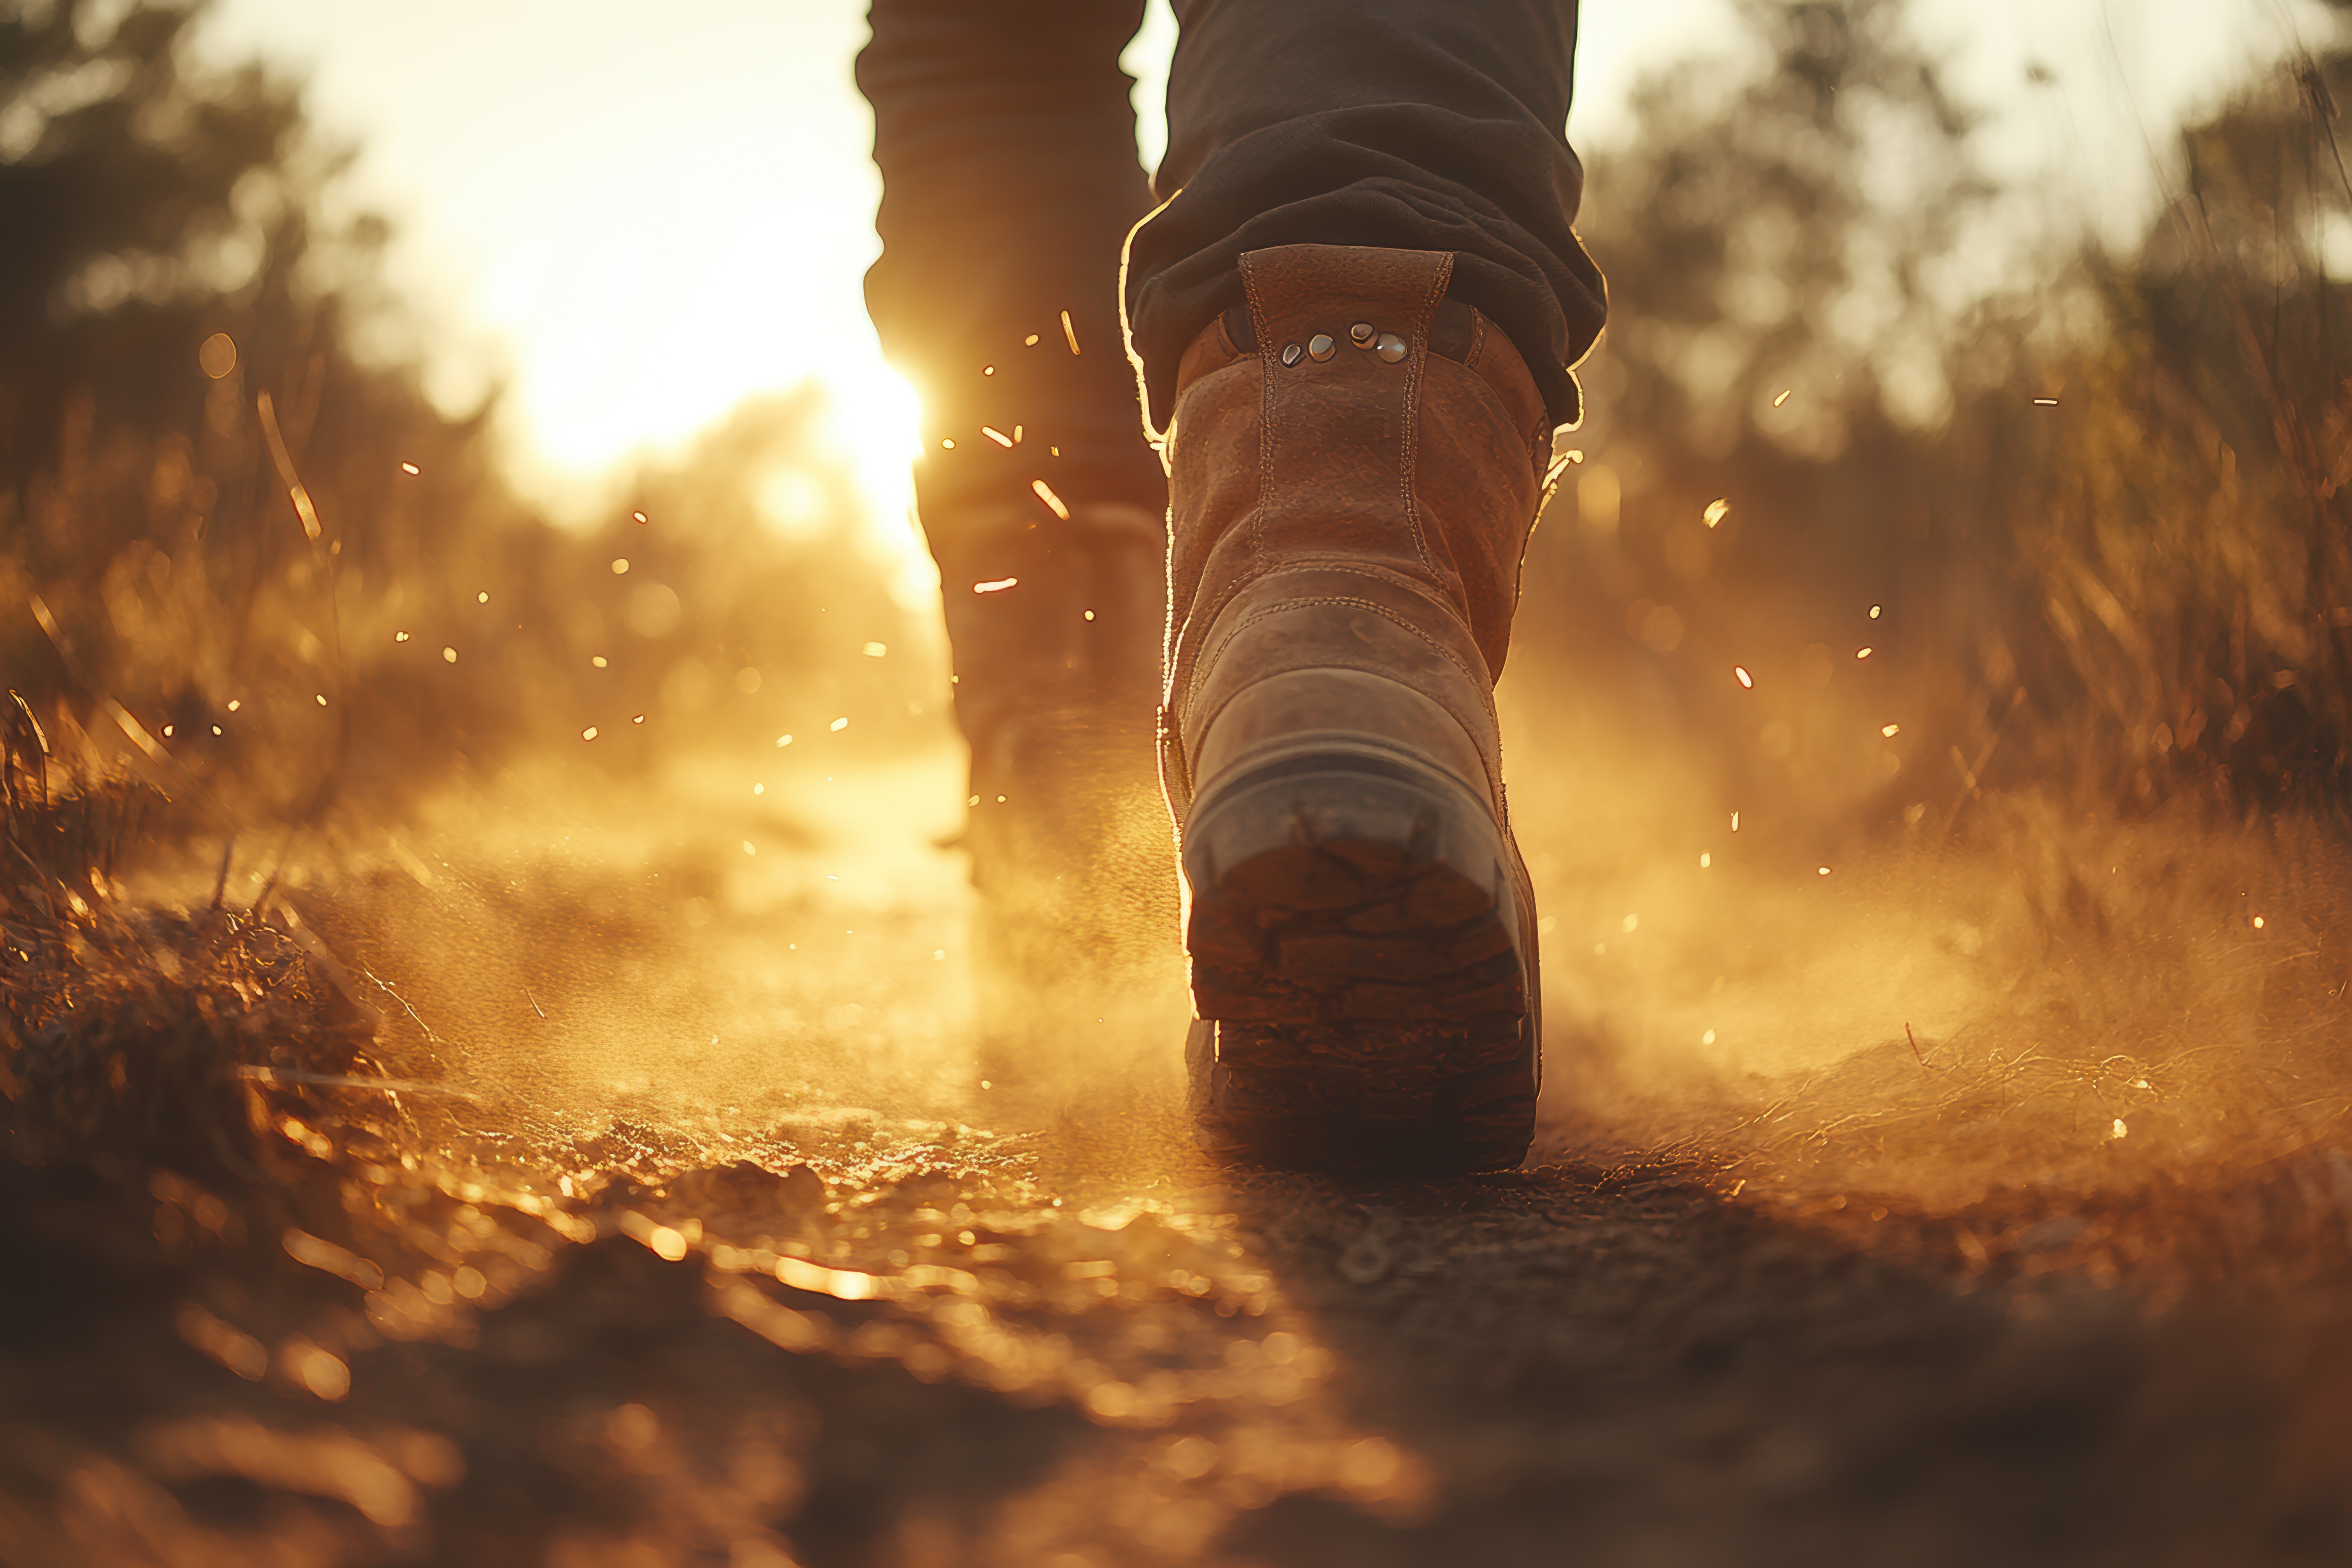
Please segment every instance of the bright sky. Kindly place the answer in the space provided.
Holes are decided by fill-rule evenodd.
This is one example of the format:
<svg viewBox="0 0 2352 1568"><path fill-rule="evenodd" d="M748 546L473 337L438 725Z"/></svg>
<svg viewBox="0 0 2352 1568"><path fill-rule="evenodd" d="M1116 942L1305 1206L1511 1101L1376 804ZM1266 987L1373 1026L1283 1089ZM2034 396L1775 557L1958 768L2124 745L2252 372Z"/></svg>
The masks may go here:
<svg viewBox="0 0 2352 1568"><path fill-rule="evenodd" d="M525 480L559 505L633 450L677 444L750 395L820 375L835 387L875 499L899 510L912 433L905 391L883 370L861 305L860 277L875 253L869 118L849 75L866 30L860 0L217 0L205 38L218 58L266 56L309 72L314 117L361 148L350 191L398 222L394 279L419 307L439 395L457 405L495 375L508 384L509 438ZM2313 0L1915 0L1919 26L1949 57L1953 85L1996 113L1985 151L2003 172L2052 175L2087 226L2127 233L2152 201L2152 157L2178 116L2304 37L2327 36ZM1643 70L1729 46L1728 0L1591 0L1583 16L1574 139L1597 145L1624 133L1626 89ZM1175 28L1157 0L1130 52L1147 160L1163 142L1158 104ZM2054 70L2054 87L2027 88L2029 61Z"/></svg>

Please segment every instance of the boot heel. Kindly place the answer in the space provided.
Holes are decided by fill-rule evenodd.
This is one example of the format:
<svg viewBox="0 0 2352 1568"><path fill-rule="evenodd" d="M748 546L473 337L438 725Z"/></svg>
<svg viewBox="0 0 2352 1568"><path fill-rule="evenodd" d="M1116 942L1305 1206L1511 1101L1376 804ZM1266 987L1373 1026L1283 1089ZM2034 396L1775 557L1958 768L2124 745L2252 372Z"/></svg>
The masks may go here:
<svg viewBox="0 0 2352 1568"><path fill-rule="evenodd" d="M1186 932L1198 1022L1192 1042L1194 1107L1204 1147L1225 1157L1336 1170L1474 1170L1516 1165L1530 1142L1540 1061L1536 952L1524 871L1488 808L1444 772L1371 739L1233 768L1197 800L1185 826Z"/></svg>

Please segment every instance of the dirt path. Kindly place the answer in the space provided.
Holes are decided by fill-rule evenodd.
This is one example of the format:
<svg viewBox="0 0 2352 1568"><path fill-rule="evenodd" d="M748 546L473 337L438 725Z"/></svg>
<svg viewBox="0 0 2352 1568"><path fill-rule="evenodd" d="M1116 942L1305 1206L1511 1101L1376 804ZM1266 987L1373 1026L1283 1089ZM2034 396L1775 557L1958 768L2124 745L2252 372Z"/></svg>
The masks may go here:
<svg viewBox="0 0 2352 1568"><path fill-rule="evenodd" d="M424 835L289 896L302 933L375 997L384 1043L329 1070L281 1054L225 1101L257 1118L226 1152L109 1178L67 1164L0 1164L0 1255L10 1258L0 1365L0 1563L32 1564L1021 1564L2327 1563L2352 1560L2352 1164L2322 1140L2057 1182L2049 1154L1960 1198L1913 1169L1921 1154L1984 1174L1987 1124L2031 1149L2049 1107L1956 1067L1961 1045L1896 1038L1842 1058L1799 1139L1783 1097L1692 1102L1694 1137L1643 1123L1599 1016L1556 1039L1550 1121L1525 1173L1409 1186L1210 1170L1187 1148L1177 1110L1165 976L1140 978L1039 1085L969 1086L951 858L913 852L885 876L850 843L760 844L730 819L684 844L474 835L464 860Z"/></svg>

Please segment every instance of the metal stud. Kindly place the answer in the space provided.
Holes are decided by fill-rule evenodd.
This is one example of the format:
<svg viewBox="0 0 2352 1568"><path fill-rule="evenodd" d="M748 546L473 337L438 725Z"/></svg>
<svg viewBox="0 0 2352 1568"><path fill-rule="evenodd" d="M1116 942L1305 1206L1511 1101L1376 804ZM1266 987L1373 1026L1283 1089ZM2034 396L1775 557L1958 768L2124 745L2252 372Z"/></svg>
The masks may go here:
<svg viewBox="0 0 2352 1568"><path fill-rule="evenodd" d="M1377 331L1370 322L1357 322L1349 328L1349 338L1360 348L1370 347Z"/></svg>
<svg viewBox="0 0 2352 1568"><path fill-rule="evenodd" d="M1328 361L1336 351L1336 342L1329 334L1318 333L1310 338L1307 344L1307 354L1318 363Z"/></svg>
<svg viewBox="0 0 2352 1568"><path fill-rule="evenodd" d="M1405 338L1393 331L1385 331L1379 334L1374 348L1379 357L1385 362L1392 363L1400 362L1406 357L1409 348Z"/></svg>
<svg viewBox="0 0 2352 1568"><path fill-rule="evenodd" d="M1300 344L1294 342L1286 345L1281 351L1280 359L1285 367L1295 366L1302 356L1303 351Z"/></svg>

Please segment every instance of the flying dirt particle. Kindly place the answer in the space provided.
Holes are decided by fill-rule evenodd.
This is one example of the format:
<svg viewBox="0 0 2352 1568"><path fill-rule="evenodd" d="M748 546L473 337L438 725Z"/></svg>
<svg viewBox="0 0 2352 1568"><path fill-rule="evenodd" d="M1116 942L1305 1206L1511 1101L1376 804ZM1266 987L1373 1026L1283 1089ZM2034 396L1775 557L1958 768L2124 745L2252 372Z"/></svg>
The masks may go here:
<svg viewBox="0 0 2352 1568"><path fill-rule="evenodd" d="M166 738L173 737L174 726L166 724L163 727L162 733Z"/></svg>
<svg viewBox="0 0 2352 1568"><path fill-rule="evenodd" d="M421 471L417 465L412 462L402 462L401 468L406 474L412 476L418 476Z"/></svg>
<svg viewBox="0 0 2352 1568"><path fill-rule="evenodd" d="M982 374L985 376L992 376L995 373L996 367L992 364L983 365Z"/></svg>
<svg viewBox="0 0 2352 1568"><path fill-rule="evenodd" d="M323 708L328 705L328 699L322 694L314 694L318 705Z"/></svg>
<svg viewBox="0 0 2352 1568"><path fill-rule="evenodd" d="M646 716L643 712L633 716L632 721L633 724L642 725L645 721Z"/></svg>
<svg viewBox="0 0 2352 1568"><path fill-rule="evenodd" d="M1032 332L1024 338L1024 346L1035 346L1041 340L1041 334Z"/></svg>
<svg viewBox="0 0 2352 1568"><path fill-rule="evenodd" d="M338 1402L349 1395L351 1381L347 1364L328 1351L298 1340L289 1342L283 1360L287 1369L310 1393L327 1402Z"/></svg>
<svg viewBox="0 0 2352 1568"><path fill-rule="evenodd" d="M1875 620L1881 617L1883 606L1874 604L1870 608L1868 614L1870 619Z"/></svg>
<svg viewBox="0 0 2352 1568"><path fill-rule="evenodd" d="M2128 1128L2126 1123L2122 1118L2116 1118L2112 1121L2111 1137L2117 1140L2123 1139L2128 1135Z"/></svg>
<svg viewBox="0 0 2352 1568"><path fill-rule="evenodd" d="M1831 868L1824 866L1817 868L1817 874L1822 877L1826 877L1831 875Z"/></svg>
<svg viewBox="0 0 2352 1568"><path fill-rule="evenodd" d="M971 591L978 595L1003 591L1017 585L1019 580L1016 576L975 583Z"/></svg>
<svg viewBox="0 0 2352 1568"><path fill-rule="evenodd" d="M487 604L489 599L489 593L486 590L478 593L477 599L478 604Z"/></svg>
<svg viewBox="0 0 2352 1568"><path fill-rule="evenodd" d="M632 519L640 525L646 525L649 523L649 520L646 512L639 510L632 511Z"/></svg>
<svg viewBox="0 0 2352 1568"><path fill-rule="evenodd" d="M755 857L758 851L755 846L750 841L746 840L741 843L742 849L747 857Z"/></svg>
<svg viewBox="0 0 2352 1568"><path fill-rule="evenodd" d="M457 662L458 658L457 651L452 647L445 646L442 651L442 656L446 663L453 664Z"/></svg>
<svg viewBox="0 0 2352 1568"><path fill-rule="evenodd" d="M1744 667L1735 666L1734 673L1737 679L1743 689L1753 689L1755 684L1752 677Z"/></svg>
<svg viewBox="0 0 2352 1568"><path fill-rule="evenodd" d="M2252 924L2254 929L2261 930L2264 928L2265 922L2263 916L2257 915L2252 918Z"/></svg>
<svg viewBox="0 0 2352 1568"><path fill-rule="evenodd" d="M397 631L394 635L394 643L404 643L410 639L410 634L405 631Z"/></svg>
<svg viewBox="0 0 2352 1568"><path fill-rule="evenodd" d="M988 1079L983 1079L980 1081L980 1088L984 1090L992 1089L992 1082Z"/></svg>
<svg viewBox="0 0 2352 1568"><path fill-rule="evenodd" d="M583 742L592 742L596 739L599 731L597 727L592 725L583 730L582 734Z"/></svg>
<svg viewBox="0 0 2352 1568"><path fill-rule="evenodd" d="M1779 394L1774 400L1773 405L1776 409L1784 405L1791 396L1793 389L1787 389Z"/></svg>
<svg viewBox="0 0 2352 1568"><path fill-rule="evenodd" d="M950 438L942 438L940 442L941 449L951 450L955 448L955 442Z"/></svg>
<svg viewBox="0 0 2352 1568"><path fill-rule="evenodd" d="M1881 732L1883 737L1891 739L1900 732L1900 724L1891 723L1881 727Z"/></svg>
<svg viewBox="0 0 2352 1568"><path fill-rule="evenodd" d="M1096 618L1096 613L1090 609L1083 611L1083 618L1088 622L1093 622Z"/></svg>
<svg viewBox="0 0 2352 1568"><path fill-rule="evenodd" d="M764 783L755 783L752 787L751 792L754 796L763 795L764 792Z"/></svg>
<svg viewBox="0 0 2352 1568"><path fill-rule="evenodd" d="M1711 868L1711 853L1702 853L1699 858L1699 867L1703 869Z"/></svg>
<svg viewBox="0 0 2352 1568"><path fill-rule="evenodd" d="M1066 309L1060 310L1060 321L1067 345L1072 355L1076 357L1081 352L1071 318L1070 312Z"/></svg>
<svg viewBox="0 0 2352 1568"><path fill-rule="evenodd" d="M1639 913L1628 913L1621 921L1622 931L1626 933L1631 933L1636 931L1639 925Z"/></svg>
<svg viewBox="0 0 2352 1568"><path fill-rule="evenodd" d="M1736 811L1731 814L1730 820L1730 830L1736 834L1739 831L1740 813Z"/></svg>
<svg viewBox="0 0 2352 1568"><path fill-rule="evenodd" d="M967 806L977 806L981 802L981 796L977 794L968 796Z"/></svg>
<svg viewBox="0 0 2352 1568"><path fill-rule="evenodd" d="M846 729L850 723L847 716L841 716L833 721L829 726L829 730L834 732L838 732Z"/></svg>
<svg viewBox="0 0 2352 1568"><path fill-rule="evenodd" d="M1710 529L1717 528L1728 514L1731 508L1727 498L1719 498L1708 503L1704 511L1703 517L1706 526Z"/></svg>
<svg viewBox="0 0 2352 1568"><path fill-rule="evenodd" d="M1864 647L1857 651L1854 657L1859 660L1870 658L1874 651L1873 647Z"/></svg>
<svg viewBox="0 0 2352 1568"><path fill-rule="evenodd" d="M995 798L997 804L1005 804L1008 798L1005 795L998 795Z"/></svg>
<svg viewBox="0 0 2352 1568"><path fill-rule="evenodd" d="M570 1198L576 1195L572 1177L568 1174L559 1175L558 1187L562 1197Z"/></svg>
<svg viewBox="0 0 2352 1568"><path fill-rule="evenodd" d="M233 714L241 709L241 700L232 700L226 703L226 710Z"/></svg>
<svg viewBox="0 0 2352 1568"><path fill-rule="evenodd" d="M1017 444L1015 437L1008 436L991 426L982 426L982 435L1004 448L1010 449Z"/></svg>
<svg viewBox="0 0 2352 1568"><path fill-rule="evenodd" d="M861 651L866 658L881 658L887 657L887 648L886 644L879 642L866 642L862 647Z"/></svg>
<svg viewBox="0 0 2352 1568"><path fill-rule="evenodd" d="M646 1243L650 1249L666 1261L674 1262L681 1261L687 1255L688 1242L681 1233L670 1227L656 1226L646 1234Z"/></svg>
<svg viewBox="0 0 2352 1568"><path fill-rule="evenodd" d="M2059 405L2059 399L2053 397L2037 397L2032 400L2035 406L2040 407L2054 407Z"/></svg>
<svg viewBox="0 0 2352 1568"><path fill-rule="evenodd" d="M1717 1042L1717 1030L1710 1028L1703 1032L1700 1043L1704 1046L1711 1046Z"/></svg>
<svg viewBox="0 0 2352 1568"><path fill-rule="evenodd" d="M603 656L592 656L591 663L593 668L600 669L608 668L608 659Z"/></svg>
<svg viewBox="0 0 2352 1568"><path fill-rule="evenodd" d="M212 734L217 737L222 735L224 731L221 726L217 725L214 725L210 727Z"/></svg>
<svg viewBox="0 0 2352 1568"><path fill-rule="evenodd" d="M630 563L626 557L614 559L611 564L611 570L614 575L626 574L630 569Z"/></svg>
<svg viewBox="0 0 2352 1568"><path fill-rule="evenodd" d="M944 950L934 950L932 956L933 961L943 961L947 955Z"/></svg>
<svg viewBox="0 0 2352 1568"><path fill-rule="evenodd" d="M1041 500L1060 521L1068 521L1071 514L1067 506L1045 480L1040 479L1032 480L1032 489Z"/></svg>

